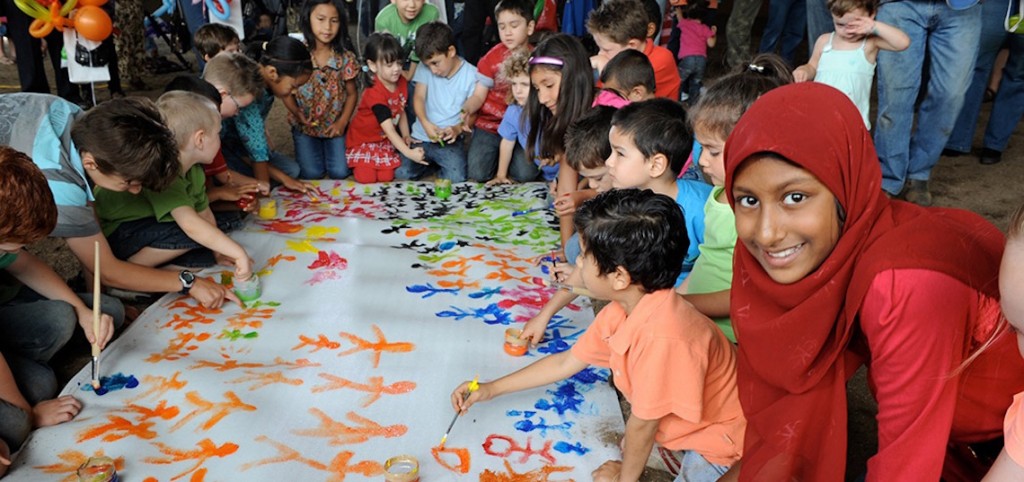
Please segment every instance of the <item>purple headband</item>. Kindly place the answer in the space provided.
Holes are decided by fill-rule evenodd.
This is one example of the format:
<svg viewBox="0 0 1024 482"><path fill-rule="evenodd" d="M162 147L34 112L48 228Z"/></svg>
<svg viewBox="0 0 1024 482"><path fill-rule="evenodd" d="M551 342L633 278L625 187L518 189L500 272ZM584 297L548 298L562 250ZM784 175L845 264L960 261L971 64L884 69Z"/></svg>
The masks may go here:
<svg viewBox="0 0 1024 482"><path fill-rule="evenodd" d="M564 66L564 61L558 58L546 56L541 56L539 57L531 57L529 61L529 65L536 65L540 64L545 65L552 65L561 67Z"/></svg>

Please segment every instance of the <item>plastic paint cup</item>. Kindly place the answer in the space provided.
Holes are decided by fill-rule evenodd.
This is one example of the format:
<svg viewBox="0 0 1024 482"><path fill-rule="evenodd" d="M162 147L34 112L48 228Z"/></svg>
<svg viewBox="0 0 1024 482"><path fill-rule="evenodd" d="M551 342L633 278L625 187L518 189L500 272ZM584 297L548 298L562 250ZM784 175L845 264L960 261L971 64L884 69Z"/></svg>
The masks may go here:
<svg viewBox="0 0 1024 482"><path fill-rule="evenodd" d="M275 219L277 216L277 204L275 199L269 198L262 198L259 202L258 216L263 219Z"/></svg>
<svg viewBox="0 0 1024 482"><path fill-rule="evenodd" d="M525 355L528 349L528 340L521 339L522 330L514 328L507 328L505 334L504 351L509 355L517 357Z"/></svg>
<svg viewBox="0 0 1024 482"><path fill-rule="evenodd" d="M254 272L247 280L242 281L236 278L234 280L234 291L241 301L248 302L259 299L261 295L261 286L259 278Z"/></svg>
<svg viewBox="0 0 1024 482"><path fill-rule="evenodd" d="M385 480L389 482L415 482L419 481L419 466L416 458L409 455L401 455L390 458L384 463L385 475Z"/></svg>
<svg viewBox="0 0 1024 482"><path fill-rule="evenodd" d="M442 200L448 199L452 195L451 180L449 179L437 179L435 182L434 193L436 197Z"/></svg>
<svg viewBox="0 0 1024 482"><path fill-rule="evenodd" d="M118 482L119 478L117 474L113 459L109 457L92 457L80 466L77 472L77 475L80 482Z"/></svg>

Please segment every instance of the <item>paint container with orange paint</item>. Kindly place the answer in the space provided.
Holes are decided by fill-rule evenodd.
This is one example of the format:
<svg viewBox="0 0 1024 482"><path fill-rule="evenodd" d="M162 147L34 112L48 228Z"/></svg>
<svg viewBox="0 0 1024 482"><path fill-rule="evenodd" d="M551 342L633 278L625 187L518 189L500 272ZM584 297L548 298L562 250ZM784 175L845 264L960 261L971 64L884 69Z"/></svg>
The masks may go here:
<svg viewBox="0 0 1024 482"><path fill-rule="evenodd" d="M385 475L385 481L390 482L419 482L419 468L418 461L415 457L408 455L401 455L390 458L384 463Z"/></svg>
<svg viewBox="0 0 1024 482"><path fill-rule="evenodd" d="M504 351L508 354L516 357L526 355L528 348L528 340L520 338L522 330L514 328L507 328L505 334Z"/></svg>
<svg viewBox="0 0 1024 482"><path fill-rule="evenodd" d="M88 459L78 469L77 474L80 482L118 482L119 478L117 474L113 459L109 457L93 457Z"/></svg>

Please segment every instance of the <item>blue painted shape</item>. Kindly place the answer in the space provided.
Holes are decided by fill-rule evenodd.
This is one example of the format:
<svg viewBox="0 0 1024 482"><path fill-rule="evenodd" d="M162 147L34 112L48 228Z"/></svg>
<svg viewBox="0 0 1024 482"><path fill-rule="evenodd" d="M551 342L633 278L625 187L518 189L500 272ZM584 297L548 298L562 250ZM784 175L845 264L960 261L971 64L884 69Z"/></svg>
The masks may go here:
<svg viewBox="0 0 1024 482"><path fill-rule="evenodd" d="M494 288L484 288L477 292L472 293L468 295L470 298L477 299L490 299L492 296L501 294L501 287L496 287Z"/></svg>
<svg viewBox="0 0 1024 482"><path fill-rule="evenodd" d="M456 288L450 288L448 289L436 287L429 283L425 285L417 285L407 286L406 290L411 293L418 294L422 294L422 299L429 298L440 293L448 293L458 295L460 289Z"/></svg>
<svg viewBox="0 0 1024 482"><path fill-rule="evenodd" d="M578 383L585 385L592 385L597 382L608 382L610 375L610 370L604 369L600 369L592 366L584 369L571 377L570 379Z"/></svg>
<svg viewBox="0 0 1024 482"><path fill-rule="evenodd" d="M523 420L517 421L513 426L519 431L527 433L535 431L539 431L542 437L547 437L547 430L555 430L563 432L567 438L570 437L569 429L573 428L574 422L566 422L553 425L547 424L543 417L539 417L539 422L535 422L528 418Z"/></svg>
<svg viewBox="0 0 1024 482"><path fill-rule="evenodd" d="M514 322L510 313L502 309L496 304L491 304L483 308L475 308L465 309L451 306L452 310L447 310L435 313L436 316L444 318L453 318L456 320L461 320L465 318L473 318L483 322L489 325L510 325Z"/></svg>
<svg viewBox="0 0 1024 482"><path fill-rule="evenodd" d="M439 244L439 248L442 252L450 250L456 246L458 244L454 241L447 241Z"/></svg>
<svg viewBox="0 0 1024 482"><path fill-rule="evenodd" d="M132 389L138 386L139 382L134 375L126 375L119 372L110 376L100 377L100 388L94 390L91 384L86 384L82 385L81 390L86 391L94 391L99 397L107 393L124 389Z"/></svg>
<svg viewBox="0 0 1024 482"><path fill-rule="evenodd" d="M581 334L585 332L585 328L564 336L559 329L553 329L551 333L540 345L536 351L547 354L554 354L563 352L571 348L571 342L575 341Z"/></svg>
<svg viewBox="0 0 1024 482"><path fill-rule="evenodd" d="M570 444L564 441L559 441L554 444L553 449L561 453L566 454L574 453L579 455L583 455L589 452L591 450L588 448L583 446L579 441L574 444Z"/></svg>
<svg viewBox="0 0 1024 482"><path fill-rule="evenodd" d="M568 412L580 413L580 405L585 401L583 394L578 391L575 383L569 381L560 383L555 390L548 390L547 393L552 394L551 400L541 399L536 402L534 407L540 410L554 411L560 415L563 415Z"/></svg>

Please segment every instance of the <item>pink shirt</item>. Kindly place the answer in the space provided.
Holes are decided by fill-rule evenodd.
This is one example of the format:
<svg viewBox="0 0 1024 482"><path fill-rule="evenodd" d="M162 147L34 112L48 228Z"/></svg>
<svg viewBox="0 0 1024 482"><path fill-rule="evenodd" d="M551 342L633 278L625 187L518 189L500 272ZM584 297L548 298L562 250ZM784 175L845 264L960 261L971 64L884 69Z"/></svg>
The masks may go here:
<svg viewBox="0 0 1024 482"><path fill-rule="evenodd" d="M677 57L679 59L689 56L707 56L707 40L715 35L711 28L695 19L681 19L676 28L680 30L679 45L679 49Z"/></svg>

